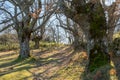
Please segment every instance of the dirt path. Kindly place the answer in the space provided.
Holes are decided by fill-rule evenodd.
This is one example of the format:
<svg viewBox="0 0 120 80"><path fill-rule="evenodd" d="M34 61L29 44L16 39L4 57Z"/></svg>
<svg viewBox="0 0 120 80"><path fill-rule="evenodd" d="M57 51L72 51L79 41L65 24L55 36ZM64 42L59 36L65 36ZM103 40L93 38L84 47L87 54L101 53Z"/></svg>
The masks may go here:
<svg viewBox="0 0 120 80"><path fill-rule="evenodd" d="M13 80L69 80L67 79L62 79L64 78L58 79L53 79L59 76L57 75L61 75L57 73L59 72L59 70L63 68L68 66L69 65L71 61L73 56L75 53L71 47L67 46L63 47L57 48L51 50L47 50L43 51L35 50L32 51L32 57L36 58L34 59L36 60L30 59L22 61L16 60L16 59L18 55L17 53L13 51L5 52L0 53L0 80L9 80L9 78Z"/></svg>
<svg viewBox="0 0 120 80"><path fill-rule="evenodd" d="M41 75L42 77L43 78L49 80L51 78L57 75L56 72L61 68L65 66L69 63L71 55L72 55L73 51L70 47L63 47L52 51L48 51L42 52L35 54L35 58L36 56L38 60L41 59L42 59L42 62L40 63L39 62L35 64L39 65L38 66L38 67L32 70L29 70L38 77L40 78ZM41 66L39 66L40 64ZM42 72L39 72L40 71Z"/></svg>

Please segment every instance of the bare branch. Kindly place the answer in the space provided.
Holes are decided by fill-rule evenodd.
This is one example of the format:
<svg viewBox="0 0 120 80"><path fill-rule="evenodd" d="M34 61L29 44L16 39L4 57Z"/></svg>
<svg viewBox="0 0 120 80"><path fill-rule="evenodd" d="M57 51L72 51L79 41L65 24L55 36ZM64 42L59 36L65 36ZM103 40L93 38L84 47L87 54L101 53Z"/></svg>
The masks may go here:
<svg viewBox="0 0 120 80"><path fill-rule="evenodd" d="M15 24L13 23L11 24L10 24L6 26L3 27L0 31L1 32L9 28L10 27L11 27Z"/></svg>
<svg viewBox="0 0 120 80"><path fill-rule="evenodd" d="M57 9L57 5L53 10L54 11L51 11L42 24L33 30L33 32L39 29L40 27L45 25L51 16L55 11Z"/></svg>

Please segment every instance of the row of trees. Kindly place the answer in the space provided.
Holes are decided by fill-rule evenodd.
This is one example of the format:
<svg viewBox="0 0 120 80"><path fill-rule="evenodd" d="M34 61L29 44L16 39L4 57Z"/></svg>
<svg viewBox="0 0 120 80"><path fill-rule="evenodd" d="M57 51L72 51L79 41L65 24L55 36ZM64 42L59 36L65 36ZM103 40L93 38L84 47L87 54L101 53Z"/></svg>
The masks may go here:
<svg viewBox="0 0 120 80"><path fill-rule="evenodd" d="M82 45L81 41L86 43L84 47L85 47L88 53L89 57L89 65L88 69L90 69L98 62L102 62L103 64L98 65L95 67L99 67L104 64L109 63L109 52L111 51L109 47L112 43L112 37L115 29L119 24L119 20L120 16L119 11L119 1L114 2L110 5L105 4L107 0L43 0L16 0L1 0L0 3L0 13L2 16L0 23L2 26L0 31L3 31L8 28L11 27L16 30L17 33L20 46L20 52L19 57L23 58L27 58L31 56L30 55L29 42L32 34L32 39L36 44L36 48L40 47L39 46L39 41L43 39L43 36L46 30L46 24L52 32L54 34L59 31L60 32L63 30L58 30L60 26L66 32L66 36L71 44L72 42L75 49L80 49L78 48ZM52 15L53 16L55 17L55 20L50 20ZM51 25L54 21L54 25L56 25L56 29ZM56 37L58 37L57 41L59 42L59 35ZM54 37L56 36L53 36L53 40L55 40ZM49 35L51 34L50 32ZM95 58L98 57L100 58Z"/></svg>
<svg viewBox="0 0 120 80"><path fill-rule="evenodd" d="M62 10L65 15L66 16L72 20L77 23L84 33L85 37L86 35L87 43L87 48L90 62L89 63L88 69L92 71L91 67L95 66L98 67L99 67L107 63L109 63L110 60L109 55L110 50L109 49L109 44L111 44L112 40L113 33L116 26L118 25L120 16L119 11L119 5L118 7L119 2L118 1L114 2L111 6L107 6L105 3L105 0L71 0L73 1L65 0L59 0L60 5L60 9ZM98 62L103 63L98 65L95 64L100 63Z"/></svg>
<svg viewBox="0 0 120 80"><path fill-rule="evenodd" d="M53 3L49 1L49 2L45 0L44 1L43 3L42 2L41 0L24 0L26 1L20 0L1 0L1 5L0 3L1 8L0 6L1 15L6 14L3 17L3 18L0 23L0 24L4 24L1 30L2 31L3 31L8 28L12 26L16 31L18 35L18 38L20 46L20 52L19 57L23 58L27 58L30 57L30 53L29 44L31 33L32 33L38 30L39 28L44 27L44 26L54 12L56 10L57 6L52 4ZM37 23L40 21L40 24ZM43 5L41 4L44 4L45 5Z"/></svg>

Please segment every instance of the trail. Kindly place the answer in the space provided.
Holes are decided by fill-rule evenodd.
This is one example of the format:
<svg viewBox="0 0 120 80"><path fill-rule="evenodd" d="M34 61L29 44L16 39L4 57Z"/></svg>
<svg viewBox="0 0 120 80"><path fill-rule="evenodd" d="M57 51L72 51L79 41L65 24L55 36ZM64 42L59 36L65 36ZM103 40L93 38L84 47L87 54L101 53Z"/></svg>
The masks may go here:
<svg viewBox="0 0 120 80"><path fill-rule="evenodd" d="M0 80L8 80L9 78L13 78L12 80L71 80L66 76L72 77L68 73L76 71L81 73L82 72L84 71L82 65L81 67L82 69L77 68L81 66L78 65L74 66L74 69L71 69L71 71L69 71L66 69L72 66L70 65L74 62L78 64L80 63L76 60L79 58L79 55L75 56L75 58L72 57L77 53L73 50L73 48L69 46L63 46L65 47L61 47L47 50L42 51L38 50L31 50L32 54L31 54L34 59L30 59L22 61L14 61L17 59L18 53L14 51L9 51L0 53ZM75 80L79 80L79 73L76 75L78 79ZM62 74L60 73L62 70ZM67 71L64 71L65 70ZM14 75L14 78L13 77ZM18 77L15 77L16 76Z"/></svg>

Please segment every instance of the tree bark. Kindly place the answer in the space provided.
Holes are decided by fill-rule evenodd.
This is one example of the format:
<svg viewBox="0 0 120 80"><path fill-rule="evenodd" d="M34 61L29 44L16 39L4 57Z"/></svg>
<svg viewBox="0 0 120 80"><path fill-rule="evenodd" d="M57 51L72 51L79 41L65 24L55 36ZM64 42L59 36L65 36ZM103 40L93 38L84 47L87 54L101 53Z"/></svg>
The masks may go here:
<svg viewBox="0 0 120 80"><path fill-rule="evenodd" d="M90 30L89 28L90 36L90 41L92 42L91 45L92 43L91 47L89 57L90 62L89 63L88 69L90 72L93 71L98 68L109 63L110 60L108 52L108 45L107 36L106 32L107 32L106 20L104 12L101 4L100 3L91 4L93 5L93 8L90 13L90 18L89 16L90 22L89 20L90 24Z"/></svg>
<svg viewBox="0 0 120 80"><path fill-rule="evenodd" d="M79 50L80 48L80 46L79 35L74 35L74 39L73 46L75 50Z"/></svg>
<svg viewBox="0 0 120 80"><path fill-rule="evenodd" d="M17 30L19 42L20 48L19 57L25 59L25 58L29 58L30 56L30 49L29 44L31 32L30 30L24 31L23 32L21 28L18 32Z"/></svg>
<svg viewBox="0 0 120 80"><path fill-rule="evenodd" d="M29 42L29 38L23 38L22 40L24 41L20 41L20 50L19 57L22 58L26 58L30 57L30 53Z"/></svg>
<svg viewBox="0 0 120 80"><path fill-rule="evenodd" d="M39 42L44 38L42 36L44 35L38 36L35 35L33 39L31 40L34 41L35 45L34 43L34 48L37 49L39 49L40 43Z"/></svg>
<svg viewBox="0 0 120 80"><path fill-rule="evenodd" d="M90 71L94 71L95 69L100 67L110 62L109 58L108 49L107 43L108 45L107 37L107 33L106 35L107 29L106 20L103 8L99 0L95 0L84 4L83 5L81 4L73 3L75 4L70 7L73 7L74 10L71 9L66 6L64 0L59 0L61 1L61 5L60 6L61 10L63 10L65 15L69 18L70 18L81 26L81 29L87 33L88 34L89 34L88 44L87 48L88 47L89 62L88 69ZM76 0L77 3L78 0ZM73 1L75 0L71 0Z"/></svg>
<svg viewBox="0 0 120 80"><path fill-rule="evenodd" d="M112 51L114 56L120 56L120 38L116 38L113 40L112 47L113 51Z"/></svg>
<svg viewBox="0 0 120 80"><path fill-rule="evenodd" d="M37 39L33 41L35 42L34 48L36 49L39 49L39 41L41 41Z"/></svg>
<svg viewBox="0 0 120 80"><path fill-rule="evenodd" d="M89 60L88 70L91 72L100 67L105 65L109 63L110 59L108 52L108 48L106 44L105 45L104 41L101 41L100 39L96 41L92 44L94 45L90 47L93 47L90 49Z"/></svg>

